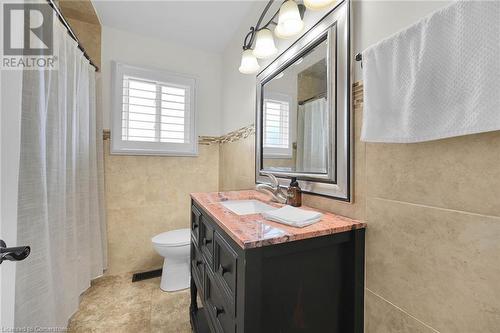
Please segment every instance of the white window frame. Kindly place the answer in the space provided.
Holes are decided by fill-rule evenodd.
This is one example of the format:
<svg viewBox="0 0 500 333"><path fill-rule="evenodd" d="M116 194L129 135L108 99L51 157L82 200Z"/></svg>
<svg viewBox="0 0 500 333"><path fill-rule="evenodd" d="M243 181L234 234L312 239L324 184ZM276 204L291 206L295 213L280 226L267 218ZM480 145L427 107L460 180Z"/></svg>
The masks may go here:
<svg viewBox="0 0 500 333"><path fill-rule="evenodd" d="M144 68L112 61L112 109L111 154L130 155L153 155L176 156L198 156L198 139L196 127L196 79L185 75L173 73L166 71ZM131 76L153 81L169 83L189 89L189 110L186 110L186 116L189 120L189 143L154 142L132 141L122 141L123 84L123 80L124 76Z"/></svg>
<svg viewBox="0 0 500 333"><path fill-rule="evenodd" d="M266 111L266 102L269 101L283 102L288 103L288 147L286 148L270 147L266 147L263 140L263 154L265 158L280 159L288 159L293 157L292 128L292 107L294 107L292 103L292 98L288 95L280 93L271 92L267 93L263 101L263 113L267 112ZM264 114L262 115L263 123L263 131L265 131L265 123L266 115Z"/></svg>

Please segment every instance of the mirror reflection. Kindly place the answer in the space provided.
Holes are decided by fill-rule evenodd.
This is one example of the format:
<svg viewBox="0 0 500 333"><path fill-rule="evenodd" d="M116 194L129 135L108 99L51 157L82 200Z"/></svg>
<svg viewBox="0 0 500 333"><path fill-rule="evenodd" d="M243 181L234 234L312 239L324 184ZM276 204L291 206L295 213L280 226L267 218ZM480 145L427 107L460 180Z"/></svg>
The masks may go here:
<svg viewBox="0 0 500 333"><path fill-rule="evenodd" d="M280 72L262 86L262 146L262 168L267 171L271 171L324 174L328 172L329 163L328 152L329 140L329 114L327 96L328 77L327 60L327 41L325 36L318 44Z"/></svg>

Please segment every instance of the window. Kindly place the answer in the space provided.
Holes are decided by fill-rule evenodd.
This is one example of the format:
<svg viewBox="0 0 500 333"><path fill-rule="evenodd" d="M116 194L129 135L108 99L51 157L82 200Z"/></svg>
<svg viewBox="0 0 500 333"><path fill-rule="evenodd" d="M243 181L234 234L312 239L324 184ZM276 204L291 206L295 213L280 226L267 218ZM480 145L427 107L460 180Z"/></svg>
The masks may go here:
<svg viewBox="0 0 500 333"><path fill-rule="evenodd" d="M175 74L139 68L118 63L114 63L114 93L112 143L112 153L146 155L150 154L163 155L197 155L197 136L195 130L195 79Z"/></svg>
<svg viewBox="0 0 500 333"><path fill-rule="evenodd" d="M288 95L274 94L269 98L265 98L263 102L263 141L264 153L266 157L277 158L288 158L292 157L292 153L290 135L290 103Z"/></svg>

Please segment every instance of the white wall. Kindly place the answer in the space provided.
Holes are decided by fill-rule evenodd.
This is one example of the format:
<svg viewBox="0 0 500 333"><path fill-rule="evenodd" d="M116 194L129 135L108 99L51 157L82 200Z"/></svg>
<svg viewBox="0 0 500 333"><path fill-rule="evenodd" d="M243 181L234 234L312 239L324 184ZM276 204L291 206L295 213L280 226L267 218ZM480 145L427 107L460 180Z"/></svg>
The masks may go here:
<svg viewBox="0 0 500 333"><path fill-rule="evenodd" d="M364 1L352 1L351 11L352 15L352 26L351 30L352 56L380 40L389 36L415 22L419 19L446 5L449 1L388 1L366 0ZM226 48L223 55L223 66L222 83L223 87L222 100L222 129L224 133L255 123L255 87L256 81L254 75L245 75L238 72L243 40L250 26L255 24L265 3L258 3L254 8L253 13L242 22L241 27ZM305 32L324 15L328 10L317 12L306 11L304 21L306 25ZM280 53L296 40L279 40L277 46ZM353 82L361 79L361 73L359 63L354 62L353 68L354 75ZM261 64L263 67L273 59Z"/></svg>
<svg viewBox="0 0 500 333"><path fill-rule="evenodd" d="M255 76L241 74L238 70L241 59L243 40L249 29L249 27L255 25L266 3L258 1L250 12L241 23L235 34L225 49L222 56L222 62L224 65L222 69L222 132L225 134L231 131L255 123L255 114L249 111L255 106Z"/></svg>
<svg viewBox="0 0 500 333"><path fill-rule="evenodd" d="M101 80L102 100L99 104L103 113L103 127L110 129L111 91L111 61L113 60L133 65L162 70L193 76L197 79L197 98L196 103L198 135L212 135L216 136L221 134L221 55L213 54L187 47L173 44L156 39L104 26L102 26L102 71Z"/></svg>

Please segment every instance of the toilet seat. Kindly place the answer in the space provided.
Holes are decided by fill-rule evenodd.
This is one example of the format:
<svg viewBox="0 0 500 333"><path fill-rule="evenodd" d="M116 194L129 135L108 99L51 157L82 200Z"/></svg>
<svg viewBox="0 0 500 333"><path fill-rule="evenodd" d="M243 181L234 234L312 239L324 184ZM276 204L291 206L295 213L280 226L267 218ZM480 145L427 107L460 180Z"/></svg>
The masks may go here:
<svg viewBox="0 0 500 333"><path fill-rule="evenodd" d="M165 232L157 235L152 238L152 243L158 246L167 247L185 246L190 244L190 231L189 227L184 229L181 229Z"/></svg>

